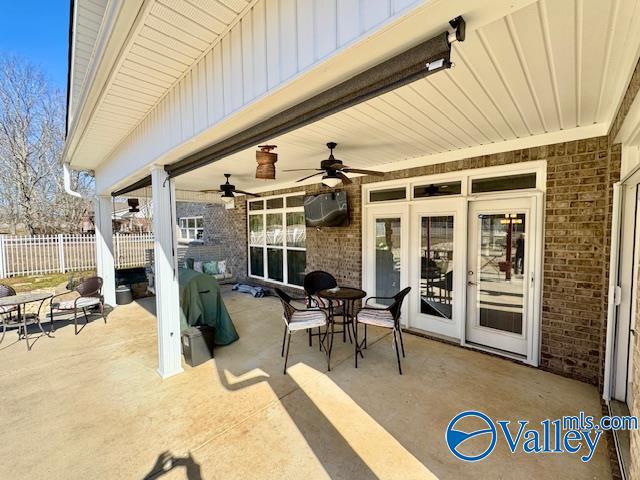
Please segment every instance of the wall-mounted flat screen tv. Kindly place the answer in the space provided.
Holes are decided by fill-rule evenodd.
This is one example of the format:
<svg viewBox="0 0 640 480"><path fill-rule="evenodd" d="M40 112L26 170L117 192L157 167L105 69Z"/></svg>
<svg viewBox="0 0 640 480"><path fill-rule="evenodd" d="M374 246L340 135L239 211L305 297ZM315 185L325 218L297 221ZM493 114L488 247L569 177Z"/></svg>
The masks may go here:
<svg viewBox="0 0 640 480"><path fill-rule="evenodd" d="M304 199L304 206L306 227L332 227L347 226L349 222L347 198L347 193L344 191L339 191L319 195L307 196Z"/></svg>

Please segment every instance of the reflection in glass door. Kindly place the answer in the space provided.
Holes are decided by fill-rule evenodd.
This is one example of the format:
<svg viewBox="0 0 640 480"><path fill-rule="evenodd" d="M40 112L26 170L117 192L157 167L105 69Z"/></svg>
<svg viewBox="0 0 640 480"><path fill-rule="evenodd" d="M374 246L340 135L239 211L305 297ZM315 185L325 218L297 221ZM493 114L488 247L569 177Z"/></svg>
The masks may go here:
<svg viewBox="0 0 640 480"><path fill-rule="evenodd" d="M411 225L412 238L410 263L412 292L410 298L411 312L410 325L415 328L451 338L460 338L464 302L460 302L460 293L463 288L461 283L464 279L464 256L465 222L459 220L464 218L464 198L448 198L446 199L431 199L412 206Z"/></svg>
<svg viewBox="0 0 640 480"><path fill-rule="evenodd" d="M401 277L401 219L398 217L391 217L387 218L375 218L375 296L390 297L398 293L401 289L400 285ZM391 305L391 300L377 302L386 305Z"/></svg>
<svg viewBox="0 0 640 480"><path fill-rule="evenodd" d="M452 320L453 292L453 257L454 253L453 240L454 216L426 216L421 218L420 227L421 232L420 239L421 256L420 261L420 313L440 317L448 320Z"/></svg>
<svg viewBox="0 0 640 480"><path fill-rule="evenodd" d="M508 209L504 208L504 201L475 202L471 207L469 213L470 226L467 279L468 303L468 317L467 340L472 342L526 356L526 337L528 280L529 262L529 212L527 199L510 200Z"/></svg>

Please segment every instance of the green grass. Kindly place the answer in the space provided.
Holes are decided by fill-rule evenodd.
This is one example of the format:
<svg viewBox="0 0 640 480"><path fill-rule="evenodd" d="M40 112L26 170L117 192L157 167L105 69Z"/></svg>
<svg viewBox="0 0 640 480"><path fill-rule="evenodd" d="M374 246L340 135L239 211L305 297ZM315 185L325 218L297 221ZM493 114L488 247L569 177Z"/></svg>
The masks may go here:
<svg viewBox="0 0 640 480"><path fill-rule="evenodd" d="M11 286L19 293L22 292L27 292L38 289L55 287L68 281L69 277L80 278L95 275L95 271L83 271L81 272L55 273L31 276L15 277L0 279L0 283Z"/></svg>

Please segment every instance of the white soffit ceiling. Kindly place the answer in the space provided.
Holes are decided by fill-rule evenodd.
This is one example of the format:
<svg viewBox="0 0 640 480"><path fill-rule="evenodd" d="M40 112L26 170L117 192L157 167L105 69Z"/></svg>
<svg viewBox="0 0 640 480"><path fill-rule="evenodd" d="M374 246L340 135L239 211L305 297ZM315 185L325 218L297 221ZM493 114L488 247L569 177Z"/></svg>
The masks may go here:
<svg viewBox="0 0 640 480"><path fill-rule="evenodd" d="M212 44L225 34L251 4L249 0L153 0L144 19L96 111L90 126L83 137L83 144L91 146L92 156L104 157L116 146L121 139L142 121L150 110Z"/></svg>
<svg viewBox="0 0 640 480"><path fill-rule="evenodd" d="M232 173L235 185L242 189L264 191L288 184L304 176L304 172L286 173L281 170L289 168L316 168L327 153L325 143L332 140L340 143L335 155L354 167L393 170L397 162L444 154L477 147L505 143L517 145L518 140L557 133L553 141L562 141L562 134L582 128L591 135L606 133L616 112L630 74L636 64L640 37L640 5L638 0L576 1L541 0L468 34L465 42L454 44L452 55L455 67L326 118L313 124L269 141L278 145L277 182L255 180L255 149L249 149L177 178L178 188L203 189L222 183L223 173Z"/></svg>
<svg viewBox="0 0 640 480"><path fill-rule="evenodd" d="M71 111L75 111L77 104L84 82L104 15L108 0L78 0L75 4L76 9L74 30L75 34L71 86L71 103L70 107Z"/></svg>

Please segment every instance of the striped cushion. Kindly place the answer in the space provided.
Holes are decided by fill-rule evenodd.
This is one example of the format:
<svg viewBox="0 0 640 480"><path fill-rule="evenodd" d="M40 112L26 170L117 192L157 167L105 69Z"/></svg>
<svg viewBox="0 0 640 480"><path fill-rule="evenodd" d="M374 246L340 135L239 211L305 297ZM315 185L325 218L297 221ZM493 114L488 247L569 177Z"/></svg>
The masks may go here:
<svg viewBox="0 0 640 480"><path fill-rule="evenodd" d="M316 295L312 295L311 298L316 302L315 304L320 308L325 309L329 308L329 304L331 303L334 308L339 307L344 305L344 301L342 300L331 300L320 297ZM314 304L314 302L310 303Z"/></svg>
<svg viewBox="0 0 640 480"><path fill-rule="evenodd" d="M17 310L19 308L15 305L11 305L13 306L0 306L0 314L2 314L12 312Z"/></svg>
<svg viewBox="0 0 640 480"><path fill-rule="evenodd" d="M305 311L298 311L294 312L288 324L288 328L290 331L294 331L325 326L327 323L327 318L323 311L316 310L309 310ZM283 318L286 322L286 318Z"/></svg>
<svg viewBox="0 0 640 480"><path fill-rule="evenodd" d="M53 304L53 308L60 310L73 310L76 308L85 308L93 306L100 304L100 299L96 297L82 297L76 300L78 301L72 300L59 302Z"/></svg>
<svg viewBox="0 0 640 480"><path fill-rule="evenodd" d="M357 321L361 323L377 326L388 328L394 328L394 320L392 315L390 311L386 310L382 310L363 308L357 315Z"/></svg>

